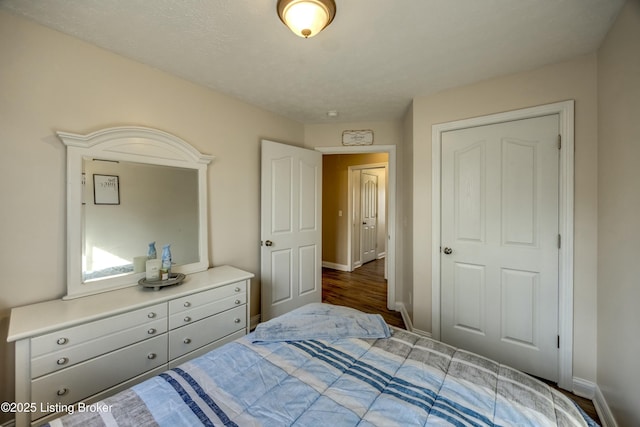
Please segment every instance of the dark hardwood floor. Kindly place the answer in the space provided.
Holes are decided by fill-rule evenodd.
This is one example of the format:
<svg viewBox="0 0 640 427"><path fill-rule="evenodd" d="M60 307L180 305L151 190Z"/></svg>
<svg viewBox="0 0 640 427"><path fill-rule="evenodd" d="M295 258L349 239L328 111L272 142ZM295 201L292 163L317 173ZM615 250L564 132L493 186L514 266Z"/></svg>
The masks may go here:
<svg viewBox="0 0 640 427"><path fill-rule="evenodd" d="M322 273L322 296L323 302L332 304L345 306L357 309L367 313L378 313L382 315L386 322L390 325L406 329L405 325L399 312L391 311L386 308L387 292L387 284L384 278L384 260L377 260L366 264L351 272L345 272L323 268ZM600 421L592 401L575 395L559 388L554 383L543 381L570 397L592 418L600 425Z"/></svg>
<svg viewBox="0 0 640 427"><path fill-rule="evenodd" d="M326 303L345 306L357 309L367 313L380 313L389 325L406 328L399 312L388 310L386 306L387 296L387 283L384 277L384 259L370 262L351 272L345 272L323 268L322 273L322 300Z"/></svg>

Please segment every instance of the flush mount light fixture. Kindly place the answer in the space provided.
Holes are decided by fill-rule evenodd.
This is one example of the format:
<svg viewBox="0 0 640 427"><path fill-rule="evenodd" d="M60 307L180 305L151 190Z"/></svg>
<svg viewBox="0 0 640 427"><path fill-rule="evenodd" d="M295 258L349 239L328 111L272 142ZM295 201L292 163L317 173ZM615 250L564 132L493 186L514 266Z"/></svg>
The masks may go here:
<svg viewBox="0 0 640 427"><path fill-rule="evenodd" d="M283 23L291 29L296 35L306 38L313 37L321 31L332 22L336 12L335 0L278 0L277 7L278 14Z"/></svg>

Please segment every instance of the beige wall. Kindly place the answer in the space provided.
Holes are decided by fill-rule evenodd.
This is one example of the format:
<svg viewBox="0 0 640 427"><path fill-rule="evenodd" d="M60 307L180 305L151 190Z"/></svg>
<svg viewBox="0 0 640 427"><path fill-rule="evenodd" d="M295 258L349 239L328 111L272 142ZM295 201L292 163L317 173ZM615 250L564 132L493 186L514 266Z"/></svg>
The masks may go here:
<svg viewBox="0 0 640 427"><path fill-rule="evenodd" d="M417 329L431 331L430 243L431 239L431 125L439 123L571 99L576 100L575 143L575 225L574 376L592 381L597 380L620 425L640 424L640 414L635 399L640 394L637 356L640 350L637 334L640 273L637 260L640 165L638 116L640 95L638 43L640 36L640 7L637 0L630 0L599 52L527 72L509 75L415 99L404 120L305 126L7 14L0 11L0 142L4 150L0 160L0 194L3 200L0 247L3 279L0 283L0 401L13 400L13 347L4 344L10 307L61 297L65 292L65 151L53 132L60 130L83 133L104 127L129 124L155 127L178 135L203 152L217 156L208 174L209 192L210 257L213 265L232 264L253 272L259 272L259 142L262 137L312 148L339 146L343 129L374 129L376 145L397 145L397 299L405 304ZM254 280L252 316L259 312L259 282ZM237 188L246 189L239 198Z"/></svg>
<svg viewBox="0 0 640 427"><path fill-rule="evenodd" d="M0 269L4 278L0 283L0 338L6 336L7 317L10 307L61 297L66 292L65 211L65 148L55 135L56 130L85 133L105 127L130 124L154 127L174 134L189 142L202 152L216 156L208 174L210 262L214 265L231 264L255 273L259 270L259 140L265 138L286 142L301 142L304 138L304 127L297 123L127 59L0 11L0 141L3 151L0 161L0 190L3 206L0 224ZM13 347L1 340L0 401L11 401L13 394ZM259 312L259 282L253 280L252 316Z"/></svg>
<svg viewBox="0 0 640 427"><path fill-rule="evenodd" d="M597 382L619 426L640 426L640 342L638 329L640 325L640 101L640 0L630 0L625 6L598 52L598 135L599 139L598 168L599 201L598 206L598 321Z"/></svg>
<svg viewBox="0 0 640 427"><path fill-rule="evenodd" d="M596 380L596 328L597 200L597 164L596 55L592 54L527 72L518 73L414 99L413 106L413 256L413 323L417 329L431 331L431 244L424 244L431 241L431 126L435 124L556 102L571 99L575 100L575 222L574 321L574 376L591 381Z"/></svg>

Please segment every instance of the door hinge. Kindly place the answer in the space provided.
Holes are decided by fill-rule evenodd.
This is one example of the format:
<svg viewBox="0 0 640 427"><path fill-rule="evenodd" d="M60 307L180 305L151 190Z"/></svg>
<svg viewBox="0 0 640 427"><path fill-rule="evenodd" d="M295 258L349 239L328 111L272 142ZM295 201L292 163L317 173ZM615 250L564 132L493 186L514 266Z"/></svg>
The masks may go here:
<svg viewBox="0 0 640 427"><path fill-rule="evenodd" d="M562 139L560 134L559 133L557 141L558 149L560 150L562 146Z"/></svg>
<svg viewBox="0 0 640 427"><path fill-rule="evenodd" d="M559 350L560 346L560 337L558 334L557 339L557 347Z"/></svg>
<svg viewBox="0 0 640 427"><path fill-rule="evenodd" d="M558 234L557 245L559 250L561 247L561 236L562 235Z"/></svg>

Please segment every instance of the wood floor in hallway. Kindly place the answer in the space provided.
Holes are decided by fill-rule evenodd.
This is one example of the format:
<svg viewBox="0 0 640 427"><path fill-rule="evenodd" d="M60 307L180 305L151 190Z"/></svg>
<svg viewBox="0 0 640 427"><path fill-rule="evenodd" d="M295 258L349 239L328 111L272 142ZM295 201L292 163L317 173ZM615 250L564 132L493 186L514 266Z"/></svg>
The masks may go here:
<svg viewBox="0 0 640 427"><path fill-rule="evenodd" d="M387 296L387 282L384 278L384 259L380 259L365 264L351 272L345 272L326 268L322 269L322 300L326 303L351 307L367 313L377 313L382 315L386 322L390 325L406 329L405 325L399 312L388 310L386 306Z"/></svg>

